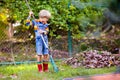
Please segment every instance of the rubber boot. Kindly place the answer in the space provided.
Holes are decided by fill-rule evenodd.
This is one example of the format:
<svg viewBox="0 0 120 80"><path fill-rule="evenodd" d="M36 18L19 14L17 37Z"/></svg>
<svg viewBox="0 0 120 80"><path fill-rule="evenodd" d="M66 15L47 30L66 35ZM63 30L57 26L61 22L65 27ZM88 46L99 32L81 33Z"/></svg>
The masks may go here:
<svg viewBox="0 0 120 80"><path fill-rule="evenodd" d="M42 67L42 63L40 62L38 62L37 67L38 65L38 70L39 72L43 72Z"/></svg>
<svg viewBox="0 0 120 80"><path fill-rule="evenodd" d="M43 62L43 71L45 72L49 72L48 67L48 62Z"/></svg>

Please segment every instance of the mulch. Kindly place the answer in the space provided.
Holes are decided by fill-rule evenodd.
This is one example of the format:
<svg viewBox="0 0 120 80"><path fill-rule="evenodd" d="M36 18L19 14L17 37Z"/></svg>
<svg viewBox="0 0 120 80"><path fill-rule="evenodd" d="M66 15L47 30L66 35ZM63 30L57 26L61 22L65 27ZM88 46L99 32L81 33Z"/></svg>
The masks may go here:
<svg viewBox="0 0 120 80"><path fill-rule="evenodd" d="M120 74L116 74L112 73L114 74L104 74L91 76L83 76L72 78L66 78L62 80L120 80Z"/></svg>

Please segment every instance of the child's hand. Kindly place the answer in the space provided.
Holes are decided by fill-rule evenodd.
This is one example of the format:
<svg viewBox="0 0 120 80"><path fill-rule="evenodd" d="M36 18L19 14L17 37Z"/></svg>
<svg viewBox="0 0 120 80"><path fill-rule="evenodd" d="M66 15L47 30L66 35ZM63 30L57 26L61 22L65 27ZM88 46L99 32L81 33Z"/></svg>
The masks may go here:
<svg viewBox="0 0 120 80"><path fill-rule="evenodd" d="M40 34L45 33L43 34L47 34L47 32L43 30L40 29L39 32Z"/></svg>
<svg viewBox="0 0 120 80"><path fill-rule="evenodd" d="M34 14L31 10L29 13L30 18L33 14Z"/></svg>
<svg viewBox="0 0 120 80"><path fill-rule="evenodd" d="M40 29L39 32L40 34L44 33L44 31Z"/></svg>

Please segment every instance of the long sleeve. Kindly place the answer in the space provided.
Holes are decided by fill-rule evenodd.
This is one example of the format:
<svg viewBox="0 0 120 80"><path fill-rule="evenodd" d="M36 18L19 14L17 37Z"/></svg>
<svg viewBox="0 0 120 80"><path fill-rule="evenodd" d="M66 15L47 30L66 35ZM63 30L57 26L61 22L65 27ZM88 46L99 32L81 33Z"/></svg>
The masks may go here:
<svg viewBox="0 0 120 80"><path fill-rule="evenodd" d="M26 26L30 26L31 25L31 21L30 20L26 20Z"/></svg>
<svg viewBox="0 0 120 80"><path fill-rule="evenodd" d="M29 15L26 21L26 26L29 26L33 25L31 21L30 20L31 17Z"/></svg>
<svg viewBox="0 0 120 80"><path fill-rule="evenodd" d="M48 34L49 30L49 29L48 25L50 24L45 24L44 26L44 30L45 32L43 33Z"/></svg>
<svg viewBox="0 0 120 80"><path fill-rule="evenodd" d="M45 31L49 32L49 28L48 25L50 24L45 24Z"/></svg>

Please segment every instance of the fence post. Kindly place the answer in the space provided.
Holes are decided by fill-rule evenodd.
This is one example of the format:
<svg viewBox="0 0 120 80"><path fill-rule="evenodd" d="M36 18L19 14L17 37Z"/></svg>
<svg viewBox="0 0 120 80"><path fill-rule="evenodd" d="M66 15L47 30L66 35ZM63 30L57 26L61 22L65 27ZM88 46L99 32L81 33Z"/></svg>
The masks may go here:
<svg viewBox="0 0 120 80"><path fill-rule="evenodd" d="M72 57L72 42L71 31L70 30L71 26L72 25L68 24L69 29L68 32L68 45L69 57Z"/></svg>
<svg viewBox="0 0 120 80"><path fill-rule="evenodd" d="M70 29L71 31L71 26L69 21L68 19L68 24L67 22L69 30L68 31L68 47L69 57L72 57L72 40L71 33ZM70 6L70 0L68 3L68 10ZM69 13L68 16L70 15Z"/></svg>

